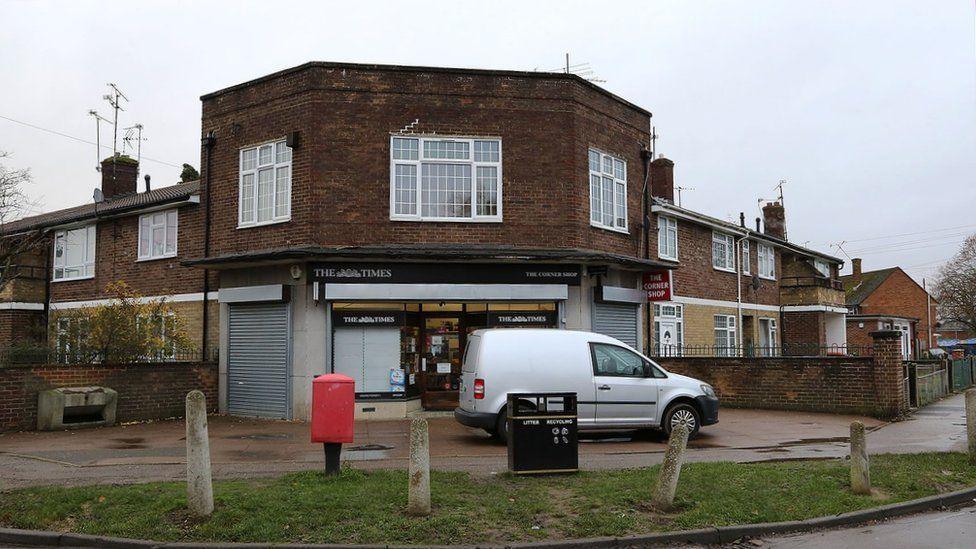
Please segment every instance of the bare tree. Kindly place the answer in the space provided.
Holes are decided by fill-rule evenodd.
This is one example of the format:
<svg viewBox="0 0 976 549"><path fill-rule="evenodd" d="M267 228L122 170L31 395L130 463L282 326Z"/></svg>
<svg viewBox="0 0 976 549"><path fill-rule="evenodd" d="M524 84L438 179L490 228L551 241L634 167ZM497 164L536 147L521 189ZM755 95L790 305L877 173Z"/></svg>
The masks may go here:
<svg viewBox="0 0 976 549"><path fill-rule="evenodd" d="M42 234L38 231L17 232L8 228L8 224L30 212L32 205L23 189L24 185L31 182L30 169L9 169L1 161L10 154L0 150L0 292L4 289L9 283L20 275L17 265L18 258L37 247L42 240Z"/></svg>
<svg viewBox="0 0 976 549"><path fill-rule="evenodd" d="M976 235L971 235L966 240L957 254L947 263L941 267L935 285L936 294L939 304L940 317L944 320L955 321L965 324L971 330L976 331Z"/></svg>

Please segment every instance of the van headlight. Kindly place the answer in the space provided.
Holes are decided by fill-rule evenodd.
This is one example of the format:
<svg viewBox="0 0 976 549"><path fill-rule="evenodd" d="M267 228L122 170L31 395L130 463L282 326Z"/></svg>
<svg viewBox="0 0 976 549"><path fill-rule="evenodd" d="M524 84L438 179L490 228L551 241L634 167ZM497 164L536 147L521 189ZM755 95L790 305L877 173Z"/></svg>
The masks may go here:
<svg viewBox="0 0 976 549"><path fill-rule="evenodd" d="M714 390L711 385L705 384L701 384L700 388L703 393L707 396L711 397L715 397L716 395Z"/></svg>

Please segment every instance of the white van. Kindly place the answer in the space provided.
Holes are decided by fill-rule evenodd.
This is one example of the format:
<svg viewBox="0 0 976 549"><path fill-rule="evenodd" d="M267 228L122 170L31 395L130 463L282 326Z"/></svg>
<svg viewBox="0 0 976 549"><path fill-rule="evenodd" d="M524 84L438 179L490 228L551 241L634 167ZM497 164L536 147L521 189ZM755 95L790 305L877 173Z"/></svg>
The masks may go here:
<svg viewBox="0 0 976 549"><path fill-rule="evenodd" d="M696 379L668 372L649 359L618 340L601 334L555 329L488 329L475 331L468 336L463 362L460 392L460 405L454 412L455 419L463 425L483 429L507 440L507 393L572 392L576 394L579 430L615 430L660 428L669 434L673 426L684 423L694 435L700 427L718 422L718 400L711 386Z"/></svg>

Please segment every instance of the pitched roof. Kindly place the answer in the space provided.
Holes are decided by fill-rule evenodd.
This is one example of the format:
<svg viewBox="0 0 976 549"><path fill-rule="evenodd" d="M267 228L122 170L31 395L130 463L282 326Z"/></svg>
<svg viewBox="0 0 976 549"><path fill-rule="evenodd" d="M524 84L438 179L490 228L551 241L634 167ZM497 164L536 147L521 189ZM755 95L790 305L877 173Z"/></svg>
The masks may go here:
<svg viewBox="0 0 976 549"><path fill-rule="evenodd" d="M892 273L899 268L893 267L876 271L862 272L860 279L855 279L853 275L845 275L840 277L844 287L847 305L859 305L885 281Z"/></svg>
<svg viewBox="0 0 976 549"><path fill-rule="evenodd" d="M183 201L200 192L199 181L191 181L142 193L134 193L112 198L100 203L92 203L23 218L0 226L0 234L9 235L92 219L100 216L117 215L154 206Z"/></svg>

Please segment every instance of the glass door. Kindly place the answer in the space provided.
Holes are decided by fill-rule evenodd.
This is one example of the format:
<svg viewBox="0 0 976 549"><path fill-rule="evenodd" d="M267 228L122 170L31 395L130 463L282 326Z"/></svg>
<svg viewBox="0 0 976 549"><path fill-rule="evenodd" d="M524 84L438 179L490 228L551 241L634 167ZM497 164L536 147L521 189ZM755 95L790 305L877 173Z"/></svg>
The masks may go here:
<svg viewBox="0 0 976 549"><path fill-rule="evenodd" d="M442 410L452 410L458 406L458 395L460 380L462 354L460 336L460 325L458 317L433 316L424 318L424 380L422 402L425 409Z"/></svg>

